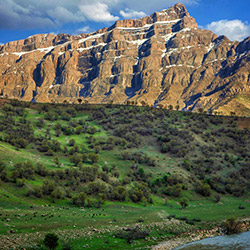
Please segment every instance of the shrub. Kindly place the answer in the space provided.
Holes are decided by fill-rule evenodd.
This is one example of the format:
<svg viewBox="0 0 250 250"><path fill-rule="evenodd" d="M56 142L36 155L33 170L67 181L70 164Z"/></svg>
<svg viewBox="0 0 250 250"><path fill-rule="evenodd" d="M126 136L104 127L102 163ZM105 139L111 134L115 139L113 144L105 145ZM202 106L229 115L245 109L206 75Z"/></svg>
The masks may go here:
<svg viewBox="0 0 250 250"><path fill-rule="evenodd" d="M207 197L211 195L211 189L209 184L200 182L197 186L197 192L203 196Z"/></svg>
<svg viewBox="0 0 250 250"><path fill-rule="evenodd" d="M81 161L82 163L82 155L78 153L74 153L71 157L70 155L70 162L71 162L77 166Z"/></svg>
<svg viewBox="0 0 250 250"><path fill-rule="evenodd" d="M88 156L89 160L90 159L92 163L94 163L98 162L99 158L99 156L95 153L91 152L93 153L89 153Z"/></svg>
<svg viewBox="0 0 250 250"><path fill-rule="evenodd" d="M214 197L217 203L220 202L221 196L219 194L215 194L217 195L214 195Z"/></svg>
<svg viewBox="0 0 250 250"><path fill-rule="evenodd" d="M241 232L241 225L240 221L235 220L237 219L231 218L227 220L223 225L223 226L225 233L229 235L239 233Z"/></svg>
<svg viewBox="0 0 250 250"><path fill-rule="evenodd" d="M74 146L75 144L75 140L74 139L70 139L68 145L70 146Z"/></svg>
<svg viewBox="0 0 250 250"><path fill-rule="evenodd" d="M58 245L58 241L59 239L57 235L50 233L48 235L47 233L43 241L43 242L46 247L50 249L56 249Z"/></svg>
<svg viewBox="0 0 250 250"><path fill-rule="evenodd" d="M24 178L20 179L18 179L20 178L16 179L16 183L18 187L23 187L25 183L25 179Z"/></svg>
<svg viewBox="0 0 250 250"><path fill-rule="evenodd" d="M72 198L72 202L74 205L83 206L85 205L85 202L87 198L87 195L83 192L80 193L76 195Z"/></svg>
<svg viewBox="0 0 250 250"><path fill-rule="evenodd" d="M149 231L140 229L137 225L135 228L126 228L122 230L115 234L115 236L122 239L126 239L128 243L131 243L132 240L144 239L149 235Z"/></svg>
<svg viewBox="0 0 250 250"><path fill-rule="evenodd" d="M182 207L182 209L185 209L188 205L188 200L185 198L184 198L179 201L181 202L179 202Z"/></svg>

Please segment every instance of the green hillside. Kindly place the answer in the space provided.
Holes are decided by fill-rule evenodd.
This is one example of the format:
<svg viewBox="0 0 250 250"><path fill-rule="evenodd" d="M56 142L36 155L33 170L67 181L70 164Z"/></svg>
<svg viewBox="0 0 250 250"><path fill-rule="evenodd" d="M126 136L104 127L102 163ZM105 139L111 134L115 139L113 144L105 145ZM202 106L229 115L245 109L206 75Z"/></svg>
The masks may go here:
<svg viewBox="0 0 250 250"><path fill-rule="evenodd" d="M59 236L59 249L106 249L141 249L185 232L203 228L210 228L223 220L234 217L242 218L250 216L250 170L250 143L249 118L227 117L134 106L102 105L35 104L2 100L0 108L0 241L3 249L23 249L44 249L42 241L46 233L53 232Z"/></svg>

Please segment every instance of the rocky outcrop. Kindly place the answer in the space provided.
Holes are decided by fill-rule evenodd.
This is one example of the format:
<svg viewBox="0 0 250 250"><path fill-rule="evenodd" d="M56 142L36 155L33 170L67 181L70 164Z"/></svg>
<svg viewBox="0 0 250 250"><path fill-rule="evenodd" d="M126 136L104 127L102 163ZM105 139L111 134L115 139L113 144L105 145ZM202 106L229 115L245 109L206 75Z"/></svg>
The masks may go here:
<svg viewBox="0 0 250 250"><path fill-rule="evenodd" d="M241 42L231 42L225 36L218 37L210 31L199 29L194 18L190 16L184 5L177 4L170 8L136 20L119 20L113 26L99 30L91 34L84 34L76 36L62 34L56 35L51 34L31 36L27 39L8 43L0 47L0 94L6 96L27 101L46 102L76 102L80 98L92 103L104 103L112 101L116 103L124 103L128 101L142 105L155 105L172 106L183 110L192 109L217 110L227 106L237 96L250 94L250 37ZM231 107L227 112L235 110Z"/></svg>

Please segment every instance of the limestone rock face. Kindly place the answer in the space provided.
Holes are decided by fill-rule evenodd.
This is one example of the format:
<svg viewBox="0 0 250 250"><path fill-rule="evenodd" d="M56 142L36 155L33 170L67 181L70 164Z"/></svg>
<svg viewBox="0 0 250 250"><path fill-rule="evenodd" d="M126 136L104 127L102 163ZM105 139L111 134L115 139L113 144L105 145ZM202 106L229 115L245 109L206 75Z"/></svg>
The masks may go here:
<svg viewBox="0 0 250 250"><path fill-rule="evenodd" d="M34 35L26 39L7 43L0 47L0 95L27 101L42 102L76 102L80 98L92 103L103 103L110 102L122 104L129 101L142 105L160 105L177 107L184 110L193 109L215 110L220 109L237 96L250 94L250 37L241 42L232 42L224 36L218 37L210 31L199 29L195 19L190 16L184 5L176 3L176 5L160 12L156 12L152 15L135 20L119 20L112 27L102 29L90 34L82 34L77 36L62 34L57 35L49 34Z"/></svg>

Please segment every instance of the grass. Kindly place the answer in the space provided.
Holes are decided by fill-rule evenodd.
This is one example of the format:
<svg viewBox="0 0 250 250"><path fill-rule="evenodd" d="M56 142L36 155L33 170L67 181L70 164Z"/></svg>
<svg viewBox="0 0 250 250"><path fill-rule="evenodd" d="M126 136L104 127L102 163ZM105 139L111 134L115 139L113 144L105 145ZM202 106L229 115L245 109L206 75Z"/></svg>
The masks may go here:
<svg viewBox="0 0 250 250"><path fill-rule="evenodd" d="M182 179L188 190L183 189L180 198L166 197L160 192L167 187L156 187L156 192L151 193L153 204L142 202L134 203L128 198L123 202L105 201L101 208L84 208L73 206L70 198L58 199L54 202L51 196L45 196L39 199L33 196L26 196L27 189L43 185L44 180L52 180L61 184L66 184L59 179L54 180L52 176L42 177L37 175L32 179L26 180L24 187L19 187L12 181L6 182L0 181L0 242L8 237L10 230L14 230L13 241L19 236L24 240L25 234L30 236L24 244L30 245L40 243L46 232L54 232L60 236L60 245L57 249L62 249L64 241L69 241L73 249L80 249L84 246L88 249L143 249L155 244L184 230L191 230L209 227L231 217L246 218L250 216L250 204L248 191L240 199L229 194L221 196L221 201L217 204L213 196L205 198L196 193L193 180L199 177L182 166L184 158L161 152L161 146L156 138L157 131L165 131L164 125L173 127L177 118L176 128L181 131L185 125L190 125L188 132L193 135L194 142L190 141L190 147L196 146L187 158L191 163L197 156L203 158L201 146L209 147L221 140L229 144L233 141L231 137L216 138L213 142L204 139L204 132L212 132L218 129L231 126L230 121L225 119L221 124L210 124L204 129L202 134L197 134L191 130L197 122L185 116L182 112L173 112L162 120L156 117L152 124L156 132L150 135L142 136L140 146L125 149L117 144L110 150L100 150L99 159L96 165L101 169L105 166L111 167L116 166L119 172L120 176L116 178L109 173L110 183L120 182L132 171L131 166L137 165L132 160L122 160L121 151L126 150L130 152L141 152L155 159L157 163L155 167L137 163L138 168L142 168L146 174L151 174L148 180L149 186L152 181L165 175L176 175ZM44 119L44 114L33 108L25 108L26 119L31 122L35 138L39 135L45 136L47 128L49 128L52 140L56 140L61 144L61 148L71 149L68 144L69 140L74 139L77 146L84 146L89 152L93 152L93 146L88 141L91 135L98 141L102 138L107 139L113 134L113 130L122 123L125 117L115 117L116 108L112 108L108 111L110 116L115 120L113 129L104 129L99 120L91 120L91 114L97 106L93 106L91 110L78 112L71 122L82 120L90 127L94 127L99 131L92 135L85 131L79 135L66 135L62 133L56 138L55 126L58 122L63 126L69 125L68 121L63 120L51 121L46 120L42 129L37 128L37 122L40 118ZM55 166L54 157L57 156L61 165L59 169L77 169L70 161L70 155L65 155L62 151L54 153L53 157L39 151L35 142L30 143L25 149L18 149L6 142L0 140L0 161L7 163L8 176L11 180L11 173L16 163L23 162L28 160L34 163L42 163L48 170L56 172L59 168ZM115 233L125 227L133 227L138 224L142 228L148 228L151 234L145 239L137 240L129 244L126 240L113 237ZM218 176L228 176L231 170L240 171L240 161L234 165L226 166L216 172ZM194 219L202 221L191 225L181 221L182 226L178 226L168 220L170 215L174 215L177 219L183 217L190 221ZM182 197L189 198L187 209L181 209L179 201ZM212 157L215 161L215 166L219 161L223 163L224 152L218 152L220 158ZM131 178L126 187L130 188L134 186L137 180ZM141 113L139 108L135 113L138 120ZM7 135L2 130L0 135L3 139ZM89 160L83 166L93 166ZM90 200L96 200L96 196L89 195ZM131 119L128 114L128 124L135 126L129 119ZM231 151L231 155L236 158L237 152ZM207 173L205 181L208 181L211 176ZM126 109L133 111L133 106ZM165 198L169 201L165 206ZM238 209L241 205L246 209ZM3 112L0 112L1 118L3 118ZM83 191L85 186L80 187ZM213 189L213 194L217 193Z"/></svg>

